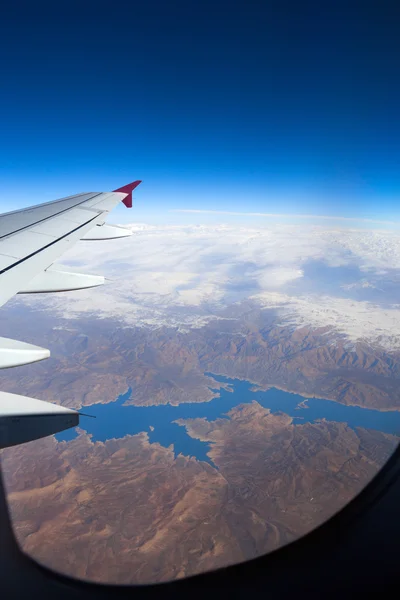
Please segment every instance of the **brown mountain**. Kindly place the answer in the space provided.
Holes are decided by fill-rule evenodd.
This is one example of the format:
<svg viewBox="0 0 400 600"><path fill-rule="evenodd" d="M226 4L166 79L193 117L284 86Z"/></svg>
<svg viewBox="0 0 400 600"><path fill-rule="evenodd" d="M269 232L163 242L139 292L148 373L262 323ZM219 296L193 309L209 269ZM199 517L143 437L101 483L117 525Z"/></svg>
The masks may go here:
<svg viewBox="0 0 400 600"><path fill-rule="evenodd" d="M146 433L94 444L84 432L75 441L57 443L53 437L3 451L2 459L15 531L24 550L38 560L56 570L86 579L105 582L136 583L168 580L258 556L294 539L325 520L356 494L378 470L397 444L397 438L377 432L350 429L344 424L329 422L295 425L287 415L274 415L255 402L235 408L229 413L230 418L209 422L203 419L181 422L192 436L212 442L210 454L218 470L206 463L180 456L175 459L172 449L149 443Z"/></svg>
<svg viewBox="0 0 400 600"><path fill-rule="evenodd" d="M247 379L263 389L274 386L309 396L332 399L339 402L383 410L400 410L400 353L392 352L360 342L350 349L344 338L322 329L312 330L308 328L296 329L279 325L274 317L253 307L246 315L234 320L216 320L205 327L184 332L171 328L129 328L110 320L88 319L70 322L41 312L21 311L1 320L2 334L17 337L16 326L20 333L19 338L51 348L52 357L45 362L2 372L0 376L0 389L35 396L74 407L112 401L131 386L132 396L128 403L139 405L209 401L216 395L209 388L217 389L223 385L206 376L207 372Z"/></svg>

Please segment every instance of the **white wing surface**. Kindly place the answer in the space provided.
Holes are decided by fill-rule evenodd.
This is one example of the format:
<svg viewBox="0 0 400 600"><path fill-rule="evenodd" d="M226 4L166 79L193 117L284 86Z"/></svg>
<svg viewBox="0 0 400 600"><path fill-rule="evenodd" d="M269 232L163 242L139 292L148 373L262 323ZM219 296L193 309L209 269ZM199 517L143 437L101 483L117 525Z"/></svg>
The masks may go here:
<svg viewBox="0 0 400 600"><path fill-rule="evenodd" d="M64 273L53 266L54 262L74 244L83 238L87 240L102 240L122 237L130 234L126 230L104 224L108 213L121 201L128 207L132 207L132 191L142 182L136 181L112 192L98 192L84 193L20 210L0 215L0 307L17 293L53 292L73 290L97 286L105 282L103 277L68 272ZM0 448L24 442L77 425L79 418L78 413L56 405L21 396L0 392ZM12 367L41 360L49 356L48 350L23 342L0 338L0 368Z"/></svg>

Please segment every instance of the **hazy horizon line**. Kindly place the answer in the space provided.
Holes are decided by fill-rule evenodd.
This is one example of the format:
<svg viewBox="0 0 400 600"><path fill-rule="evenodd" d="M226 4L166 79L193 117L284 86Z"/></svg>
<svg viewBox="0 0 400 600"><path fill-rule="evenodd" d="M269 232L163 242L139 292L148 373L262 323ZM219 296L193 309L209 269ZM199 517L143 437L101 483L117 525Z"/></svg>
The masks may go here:
<svg viewBox="0 0 400 600"><path fill-rule="evenodd" d="M326 215L296 214L274 213L250 212L229 211L206 209L171 209L167 212L173 212L197 214L211 214L233 216L261 217L284 218L311 219L339 220L342 221L358 221L370 223L375 223L389 225L400 225L400 221L383 220L371 218L359 217L350 217Z"/></svg>

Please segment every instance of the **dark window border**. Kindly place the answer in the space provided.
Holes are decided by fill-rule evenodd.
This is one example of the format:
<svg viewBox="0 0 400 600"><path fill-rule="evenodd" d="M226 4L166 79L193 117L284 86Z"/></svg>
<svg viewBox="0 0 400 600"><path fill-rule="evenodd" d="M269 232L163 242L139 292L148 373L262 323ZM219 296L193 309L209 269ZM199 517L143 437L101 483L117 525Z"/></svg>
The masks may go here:
<svg viewBox="0 0 400 600"><path fill-rule="evenodd" d="M395 585L398 593L398 578L400 555L400 446L369 484L341 510L327 521L305 536L262 557L243 563L168 583L142 586L123 586L89 583L56 573L37 563L20 550L13 534L2 479L0 485L0 581L2 591L7 591L5 598L16 598L34 594L71 600L78 599L161 598L187 598L189 594L210 594L214 596L247 598L249 593L262 594L262 598L300 598L353 597L390 594L388 586Z"/></svg>

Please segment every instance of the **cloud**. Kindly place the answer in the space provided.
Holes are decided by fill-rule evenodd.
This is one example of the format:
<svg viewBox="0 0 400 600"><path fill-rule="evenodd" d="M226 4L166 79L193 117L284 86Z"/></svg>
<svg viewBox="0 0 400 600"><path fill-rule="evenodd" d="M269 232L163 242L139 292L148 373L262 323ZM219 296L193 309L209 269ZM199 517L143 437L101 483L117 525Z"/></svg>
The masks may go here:
<svg viewBox="0 0 400 600"><path fill-rule="evenodd" d="M280 309L283 324L297 327L310 326L314 328L327 328L332 333L338 333L346 337L352 342L363 340L376 343L388 350L400 349L400 305L389 308L384 308L369 302L356 301L328 296L313 296L291 297L280 294L263 293L252 298L258 302L266 308Z"/></svg>
<svg viewBox="0 0 400 600"><path fill-rule="evenodd" d="M317 327L328 326L353 341L363 339L376 342L389 348L400 347L400 309L396 300L400 291L400 235L394 232L368 231L311 226L273 225L266 227L222 226L153 226L138 224L131 225L132 237L108 242L81 242L59 261L70 269L103 274L111 281L103 287L91 290L44 296L24 296L23 301L45 310L51 310L70 318L92 313L100 318L116 318L129 325L156 326L167 324L182 328L201 327L210 320L223 317L226 307L249 300L263 308L276 310L282 322L295 327L306 325Z"/></svg>

